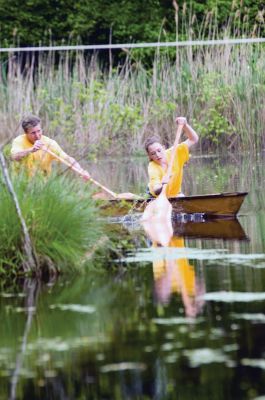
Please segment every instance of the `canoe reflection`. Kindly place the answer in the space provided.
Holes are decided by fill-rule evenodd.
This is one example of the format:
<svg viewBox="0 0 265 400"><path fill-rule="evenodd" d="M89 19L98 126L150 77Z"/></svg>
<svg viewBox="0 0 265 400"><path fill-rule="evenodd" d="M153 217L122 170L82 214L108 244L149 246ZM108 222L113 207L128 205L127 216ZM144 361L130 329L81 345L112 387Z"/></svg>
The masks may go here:
<svg viewBox="0 0 265 400"><path fill-rule="evenodd" d="M180 294L181 296L185 311L186 317L195 317L202 309L204 302L198 298L205 292L205 287L204 282L196 278L194 266L191 265L186 257L177 258L177 255L175 259L167 258L153 261L153 272L155 284L155 294L158 302L162 304L168 304L174 292ZM178 248L185 249L184 239L179 237L174 236L169 243L169 248ZM155 242L152 246L156 247Z"/></svg>
<svg viewBox="0 0 265 400"><path fill-rule="evenodd" d="M214 239L218 238L226 240L249 240L243 228L237 219L228 219L208 220L196 222L197 221L189 221L183 222L176 219L172 219L173 226L174 236L181 236L195 238L205 238Z"/></svg>

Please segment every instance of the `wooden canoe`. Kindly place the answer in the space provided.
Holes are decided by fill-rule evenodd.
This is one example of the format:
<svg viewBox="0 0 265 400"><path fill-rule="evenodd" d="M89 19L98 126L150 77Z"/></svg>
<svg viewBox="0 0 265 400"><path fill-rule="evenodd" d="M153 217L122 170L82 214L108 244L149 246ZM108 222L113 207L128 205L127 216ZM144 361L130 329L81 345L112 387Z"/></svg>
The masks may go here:
<svg viewBox="0 0 265 400"><path fill-rule="evenodd" d="M235 218L248 192L234 192L230 193L222 193L199 195L170 198L169 199L173 207L173 213L180 214L204 214L206 218L216 219L219 218ZM123 215L129 212L143 212L145 206L154 199L143 199L134 200L128 199L129 200L120 199L102 200L101 205L102 209L112 214L114 209L116 215Z"/></svg>

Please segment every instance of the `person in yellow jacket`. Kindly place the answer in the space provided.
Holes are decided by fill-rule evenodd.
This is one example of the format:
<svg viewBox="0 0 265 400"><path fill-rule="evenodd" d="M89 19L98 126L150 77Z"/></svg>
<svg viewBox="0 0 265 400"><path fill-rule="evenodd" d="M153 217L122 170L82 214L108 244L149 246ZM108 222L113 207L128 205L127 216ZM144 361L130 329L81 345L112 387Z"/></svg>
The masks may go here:
<svg viewBox="0 0 265 400"><path fill-rule="evenodd" d="M41 122L40 118L34 115L30 115L22 120L22 127L25 133L18 136L13 140L11 148L11 159L20 162L19 166L26 169L30 177L33 176L37 171L41 171L45 175L49 175L51 172L52 164L53 160L58 161L55 157L45 151L45 147L75 167L75 169L79 170L85 180L90 180L90 174L82 168L76 160L65 153L56 141L42 134Z"/></svg>
<svg viewBox="0 0 265 400"><path fill-rule="evenodd" d="M183 166L189 159L189 148L198 142L198 135L188 123L185 117L176 117L176 123L181 125L182 123L184 133L187 139L178 145L172 169L172 174L168 181L166 174L170 159L172 148L166 150L159 137L157 136L151 136L146 139L145 144L145 149L150 161L148 167L149 182L148 186L150 194L155 197L159 195L164 184L167 184L166 193L167 197L176 197L182 195L181 187L183 176Z"/></svg>

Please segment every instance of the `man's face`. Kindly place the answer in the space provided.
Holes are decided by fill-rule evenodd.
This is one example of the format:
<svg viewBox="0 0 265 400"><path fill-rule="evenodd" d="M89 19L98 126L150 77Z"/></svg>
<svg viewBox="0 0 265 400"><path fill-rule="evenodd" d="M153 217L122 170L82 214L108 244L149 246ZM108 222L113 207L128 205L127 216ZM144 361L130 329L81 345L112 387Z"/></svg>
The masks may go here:
<svg viewBox="0 0 265 400"><path fill-rule="evenodd" d="M36 142L34 141L40 140L42 135L42 130L40 124L39 124L34 127L30 128L27 129L26 134L27 137L29 141L33 144Z"/></svg>
<svg viewBox="0 0 265 400"><path fill-rule="evenodd" d="M151 144L148 148L148 155L150 160L155 162L159 164L166 162L166 154L165 147L161 144L156 142L156 143Z"/></svg>

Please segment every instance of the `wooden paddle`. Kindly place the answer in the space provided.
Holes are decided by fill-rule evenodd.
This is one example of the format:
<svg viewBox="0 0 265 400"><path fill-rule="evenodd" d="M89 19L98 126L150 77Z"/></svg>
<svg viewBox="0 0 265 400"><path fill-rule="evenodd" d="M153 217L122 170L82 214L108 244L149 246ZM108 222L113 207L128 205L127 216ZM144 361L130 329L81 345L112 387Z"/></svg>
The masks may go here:
<svg viewBox="0 0 265 400"><path fill-rule="evenodd" d="M122 193L118 194L109 189L91 177L90 176L89 181L90 181L100 188L112 197L116 199L129 199L127 200L134 199L139 199L139 196L129 192L127 193ZM72 164L55 153L45 146L42 150L45 151L62 163L70 168L77 173L82 177L86 176L77 168Z"/></svg>
<svg viewBox="0 0 265 400"><path fill-rule="evenodd" d="M170 203L166 195L167 184L164 184L161 192L156 199L150 202L146 207L142 217L142 221L147 221L155 218L157 220L163 221L163 220L172 222L171 221L172 206ZM170 160L166 174L166 177L169 179L171 175L173 164L176 154L177 147L180 139L183 127L183 124L177 126L176 136L172 150ZM167 226L169 225L167 222ZM173 233L173 227L172 230Z"/></svg>

